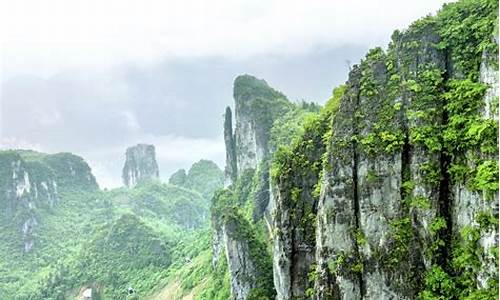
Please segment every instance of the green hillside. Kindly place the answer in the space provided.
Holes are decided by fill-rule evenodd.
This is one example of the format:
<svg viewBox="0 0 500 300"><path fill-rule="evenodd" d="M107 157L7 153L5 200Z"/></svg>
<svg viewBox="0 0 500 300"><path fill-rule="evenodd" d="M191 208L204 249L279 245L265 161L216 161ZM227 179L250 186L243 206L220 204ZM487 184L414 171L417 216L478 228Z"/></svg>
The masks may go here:
<svg viewBox="0 0 500 300"><path fill-rule="evenodd" d="M15 189L13 193L3 193L0 204L6 209L14 200L27 203L13 207L13 215L1 215L2 227L0 249L0 299L75 299L84 287L94 287L94 295L99 295L101 299L125 299L127 287L133 287L136 296L141 298L152 293L155 287L169 277L169 267L174 260L174 252L190 246L183 241L200 230L205 230L209 223L209 201L198 191L157 181L143 182L131 189L121 188L103 191L98 188L88 166L82 158L67 153L50 155L31 151L0 151L0 162L3 166L0 181L5 190ZM221 187L220 172L215 164L205 161L212 168L206 173L198 167L197 176L203 177L212 190ZM12 166L27 174L32 189L17 197L16 186L19 182L12 180ZM30 251L23 251L23 220L36 220L30 239L34 243ZM57 189L42 194L43 187L49 179L56 182ZM49 197L56 199L50 204ZM39 189L35 195L35 185ZM210 193L205 188L201 192Z"/></svg>
<svg viewBox="0 0 500 300"><path fill-rule="evenodd" d="M89 300L89 290L93 299L204 300L491 300L499 298L499 252L498 79L498 0L461 0L444 5L435 15L427 15L403 29L394 31L386 48L373 47L359 63L349 67L346 83L334 88L324 105L292 100L261 79L246 74L235 77L233 88L234 106L227 106L220 125L226 149L226 167L223 172L213 161L201 159L186 170L182 168L171 175L167 183L161 181L154 145L140 144L127 148L123 187L102 191L84 159L71 153L48 154L27 150L0 150L0 299Z"/></svg>

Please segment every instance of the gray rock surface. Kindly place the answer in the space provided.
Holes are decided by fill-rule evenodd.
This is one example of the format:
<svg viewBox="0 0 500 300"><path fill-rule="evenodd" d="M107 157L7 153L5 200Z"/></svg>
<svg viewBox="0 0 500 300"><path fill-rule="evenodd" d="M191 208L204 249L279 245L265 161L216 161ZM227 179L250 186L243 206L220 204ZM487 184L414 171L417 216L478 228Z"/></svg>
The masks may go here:
<svg viewBox="0 0 500 300"><path fill-rule="evenodd" d="M235 221L233 218L224 223L222 229L225 251L230 275L231 295L234 300L245 300L252 289L257 286L258 276L259 274L251 255L249 241L245 239L239 234L240 228L239 229L240 223Z"/></svg>
<svg viewBox="0 0 500 300"><path fill-rule="evenodd" d="M127 148L126 153L126 158L122 174L123 184L128 187L132 187L140 182L159 178L159 169L156 160L155 149L153 145L139 144L135 146Z"/></svg>
<svg viewBox="0 0 500 300"><path fill-rule="evenodd" d="M353 231L358 227L357 200L354 192L356 188L355 182L354 147L352 141L355 126L353 116L355 112L359 89L359 78L362 71L356 66L350 73L350 79L347 83L347 89L338 112L334 118L332 142L332 152L329 157L328 167L325 173L318 205L316 243L316 257L318 277L315 286L316 299L361 299L362 291L361 285L362 279L361 274L352 270L351 265L355 264L359 257L358 249Z"/></svg>
<svg viewBox="0 0 500 300"><path fill-rule="evenodd" d="M234 82L233 94L235 102L235 129L234 136L236 148L237 167L239 175L245 170L251 168L255 169L269 154L268 144L270 131L273 121L287 108L288 102L287 98L281 93L271 88L264 80L260 80L250 75L243 75L237 77Z"/></svg>
<svg viewBox="0 0 500 300"><path fill-rule="evenodd" d="M455 235L459 236L461 231L468 226L475 228L481 227L477 220L478 216L483 213L494 213L498 218L499 201L497 192L490 196L484 192L471 190L465 183L456 183L452 188L451 192L454 199L454 204L452 214L452 221L454 225ZM498 68L495 64L491 62L491 57L487 52L483 52L479 75L480 75L480 81L488 86L483 99L482 118L486 120L490 119L498 122L498 99L499 95L498 82ZM498 272L494 255L491 250L495 247L498 247L499 239L498 227L486 228L482 229L481 236L479 243L483 250L480 258L481 264L480 271L477 278L479 286L485 288L488 286L488 280L492 278L497 278ZM498 160L498 154L479 154L483 159ZM474 160L467 161L469 166L474 167Z"/></svg>

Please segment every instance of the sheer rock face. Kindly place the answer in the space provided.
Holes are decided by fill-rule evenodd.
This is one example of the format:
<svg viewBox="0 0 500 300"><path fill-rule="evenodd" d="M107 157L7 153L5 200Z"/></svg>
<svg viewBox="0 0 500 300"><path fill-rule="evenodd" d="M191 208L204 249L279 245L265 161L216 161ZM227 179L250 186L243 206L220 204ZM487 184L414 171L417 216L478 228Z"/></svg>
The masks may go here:
<svg viewBox="0 0 500 300"><path fill-rule="evenodd" d="M222 232L225 250L230 276L231 293L234 300L245 300L252 289L257 286L258 276L258 272L254 262L251 257L249 241L245 239L239 233L241 230L240 223L233 220L229 220L223 223Z"/></svg>
<svg viewBox="0 0 500 300"><path fill-rule="evenodd" d="M262 138L257 136L257 127L252 110L252 104L255 98L254 93L260 93L260 91L254 88L248 81L252 82L258 79L247 76L241 76L235 79L234 88L235 110L236 114L235 117L236 121L235 134L235 138L237 149L236 153L238 170L241 174L243 170L257 167L259 161L263 158L266 151Z"/></svg>
<svg viewBox="0 0 500 300"><path fill-rule="evenodd" d="M88 165L79 157L66 153L48 155L31 151L0 151L0 185L2 193L0 197L1 220L7 222L8 226L13 226L15 235L19 235L24 253L32 250L36 243L35 234L41 218L40 214L42 210L49 211L53 209L60 200L58 189L63 188L77 188L89 190L97 189L98 187Z"/></svg>
<svg viewBox="0 0 500 300"><path fill-rule="evenodd" d="M491 119L498 122L498 111L499 85L499 77L498 66L490 62L493 57L485 51L483 54L483 59L481 65L480 74L481 82L489 85L484 98L484 106L483 117L486 119ZM499 242L499 235L498 228L488 229L488 232L481 238L480 243L484 250L482 260L482 271L478 277L480 287L487 287L489 278L498 278L498 271L495 262L495 257L491 249L498 246ZM498 193L489 198L483 194L479 208L476 213L476 217L480 211L490 211L498 217L499 205ZM493 155L489 158L498 161L498 155ZM498 37L495 37L495 41L498 45ZM475 208L469 204L469 209ZM457 221L459 225L465 224ZM460 212L464 212L460 209L456 210ZM460 200L456 202L463 204ZM495 52L494 56L498 55ZM496 56L494 59L498 59Z"/></svg>
<svg viewBox="0 0 500 300"><path fill-rule="evenodd" d="M361 299L361 277L348 266L338 265L337 262L353 263L359 255L353 231L357 227L356 202L354 191L356 187L354 183L354 149L351 138L355 133L353 116L355 112L359 88L359 79L361 72L356 66L351 72L347 86L346 94L342 99L342 103L335 117L333 125L332 148L333 153L329 158L329 167L325 174L318 206L316 244L316 258L318 270L318 277L315 288L317 299Z"/></svg>
<svg viewBox="0 0 500 300"><path fill-rule="evenodd" d="M236 148L236 163L238 171L240 174L245 170L251 168L255 169L261 161L268 157L269 151L268 146L270 130L274 119L279 116L279 111L283 105L276 105L279 100L284 100L283 104L288 102L284 95L268 86L266 82L249 75L243 75L236 78L234 84L233 94L235 102L235 130L234 137Z"/></svg>
<svg viewBox="0 0 500 300"><path fill-rule="evenodd" d="M272 272L269 254L264 243L258 238L251 225L239 211L234 207L226 207L216 219L216 228L221 234L217 241L223 248L230 278L231 299L236 300L244 300L253 295L253 297L262 293L270 296L274 296L274 290L272 284ZM223 251L214 249L214 255Z"/></svg>
<svg viewBox="0 0 500 300"><path fill-rule="evenodd" d="M496 54L491 54L484 50L480 67L480 81L488 85L488 88L485 95L484 100L483 117L486 119L493 119L498 121L498 103L495 103L496 99L499 95L499 75L497 66L491 62ZM495 42L498 43L497 39L495 38Z"/></svg>
<svg viewBox="0 0 500 300"><path fill-rule="evenodd" d="M131 147L126 150L126 159L122 174L122 178L125 186L132 187L140 182L159 178L159 171L155 155L155 149L153 145L139 144L138 145Z"/></svg>
<svg viewBox="0 0 500 300"><path fill-rule="evenodd" d="M473 191L465 184L461 183L457 183L452 186L451 194L453 195L454 203L452 214L452 220L455 230L455 235L460 235L461 230L468 226L479 227L480 225L477 220L478 214L491 212L498 216L499 203L498 194L489 195L484 192ZM493 120L498 122L498 99L499 95L498 82L498 66L490 61L494 58L484 50L480 67L480 81L488 86L483 99L482 112L482 118L486 120ZM496 226L483 229L479 242L483 250L480 260L481 264L480 271L477 278L479 286L484 288L488 286L488 279L497 277L497 268L494 255L491 250L494 247L498 247L499 239L498 228ZM495 161L499 159L497 154L481 154L481 158ZM474 166L474 160L468 160L467 165Z"/></svg>
<svg viewBox="0 0 500 300"><path fill-rule="evenodd" d="M423 282L425 271L451 257L452 240L460 237L460 232L467 226L479 227L477 217L483 212L498 214L498 196L471 190L467 184L452 181L450 169L453 159L443 147L434 145L428 140L419 140L422 129L431 130L436 139L441 139L449 125L447 108L442 98L447 83L453 79L463 80L458 73L453 75L452 61L445 50L438 47L440 39L434 22L417 28L411 28L402 34L396 35L387 53L371 51L364 60L350 72L346 92L333 122L332 141L328 165L325 170L317 216L316 257L318 276L315 287L316 299L415 299ZM484 97L481 114L483 118L497 120L498 73L485 52L479 71L480 81L489 85ZM479 287L487 287L487 279L496 277L496 265L491 249L498 246L498 232L496 228L481 229L480 245L484 250L480 258L482 265L477 277ZM496 160L498 156L479 154L480 159ZM446 224L436 231L435 225L440 219ZM477 168L472 160L466 163L473 170ZM436 253L436 242L443 243Z"/></svg>
<svg viewBox="0 0 500 300"><path fill-rule="evenodd" d="M252 218L256 221L269 214L270 191L269 176L269 166L268 162L270 155L269 142L271 129L274 121L288 111L291 105L286 96L270 87L266 82L249 75L242 75L235 78L233 93L235 104L235 125L234 134L232 134L232 128L231 110L227 107L225 116L224 131L226 146L226 178L231 177L231 182L227 182L227 186L232 183L247 170L252 169L256 170L259 176L258 191L256 191L255 207Z"/></svg>
<svg viewBox="0 0 500 300"><path fill-rule="evenodd" d="M255 187L244 188L248 191L252 190L252 200L246 192L238 196L245 199L234 199L239 203L246 201L253 201L253 207L252 215L254 223L266 216L269 225L271 221L268 208L269 200L269 167L267 163L270 154L268 145L271 127L275 119L282 115L289 108L290 104L284 95L268 86L266 82L249 75L242 75L235 78L233 94L235 102L234 127L233 132L233 115L230 107L226 108L224 124L224 135L226 150L225 185L229 192L241 178L245 178L244 184L251 184L255 179L244 177L251 172L253 177L257 178ZM237 222L222 212L212 213L213 240L212 245L214 266L218 264L223 251L227 260L231 283L231 291L233 299L246 299L252 289L256 288L265 290L272 294L271 264L269 260L266 268L259 264L266 256L267 250L263 246L256 251L264 257L255 258L255 244L261 243L247 231L251 225L246 222Z"/></svg>
<svg viewBox="0 0 500 300"><path fill-rule="evenodd" d="M319 173L322 163L322 155L325 150L322 140L327 127L326 123L324 127L314 127L306 129L301 138L293 148L290 155L279 162L281 172L273 181L273 198L271 214L272 218L273 261L274 283L278 300L297 299L304 299L307 291L314 288L309 275L314 270L316 238L315 216L317 212L318 197L315 192L316 186L319 180ZM316 147L309 147L312 143Z"/></svg>
<svg viewBox="0 0 500 300"><path fill-rule="evenodd" d="M224 232L223 232L221 216L217 216L212 214L211 222L213 230L212 235L212 267L215 268L219 262L223 254L225 249L224 244Z"/></svg>
<svg viewBox="0 0 500 300"><path fill-rule="evenodd" d="M405 146L408 151L403 158L403 172L408 172L407 183L414 183L414 188L407 192L408 199L425 199L426 204L422 206L412 204L409 208L410 216L416 237L416 244L412 244L414 248L413 267L417 273L422 273L424 268L430 268L433 262L433 258L425 253L435 239L430 228L433 221L439 216L448 214L448 206L451 201L448 196L449 182L442 174L446 174L444 167L446 158L442 151L432 151L421 143L407 141ZM437 44L441 40L434 25L430 25L417 32L410 31L400 37L397 50L398 56L397 72L409 79L414 80L420 84L429 84L418 76L429 69L438 70L441 74L440 79L444 81L450 72L445 51L438 49ZM405 124L407 136L411 136L411 132L425 126L438 126L444 123L443 116L444 104L436 97L426 102L420 100L423 95L405 89L401 89L398 96L402 99ZM437 171L440 177L437 181L431 182L427 179L428 175L426 169L427 165ZM426 118L409 118L410 111L422 111L430 115ZM441 95L444 91L441 84L432 91ZM418 43L419 47L412 49L408 47L412 43ZM438 130L435 135L443 135ZM427 113L432 110L438 113Z"/></svg>
<svg viewBox="0 0 500 300"><path fill-rule="evenodd" d="M316 200L311 194L318 179L312 176L300 182L305 186L298 199L299 203L294 205L290 195L289 184L280 183L276 189L276 208L272 211L274 234L272 237L273 241L273 263L274 283L278 300L295 299L295 298L304 297L307 289L311 287L308 277L315 259L315 230L312 222L308 219L310 215L315 213Z"/></svg>
<svg viewBox="0 0 500 300"><path fill-rule="evenodd" d="M402 175L401 146L397 145L387 153L363 145L364 139L369 138L371 133L375 131L380 121L380 115L386 112L387 107L393 107L400 99L391 99L387 92L388 74L385 55L366 63L363 67L365 73L371 73L371 76L364 76L375 85L375 94L371 95L361 90L353 89L356 96L355 103L355 132L361 142L353 142L353 154L354 214L357 224L353 237L359 256L358 260L364 265L363 269L358 276L360 283L360 289L364 289L363 293L370 299L390 299L397 295L397 298L404 298L403 294L396 291L395 285L404 283L402 269L397 272L388 271L384 263L378 257L388 255L391 249L391 223L402 215L402 204L401 193ZM401 131L401 122L395 117L388 126L387 131L396 134Z"/></svg>
<svg viewBox="0 0 500 300"><path fill-rule="evenodd" d="M444 56L432 46L438 37L430 28L419 35L406 34L396 39L395 59L377 50L368 54L365 60L351 71L347 85L347 90L333 124L332 151L319 202L317 221L317 249L316 253L319 275L316 285L318 299L413 299L418 291L413 289L419 278L412 275L415 269L422 269L425 259L421 252L431 240L428 226L439 208L439 184L431 186L424 182L420 168L423 162L436 162L439 167L440 156L432 154L423 147L410 144L407 137L414 126L421 126L425 124L408 122L405 111L412 106L412 94L403 88L394 88L390 78L395 73L408 79L419 71L417 62L433 64L438 67L444 65ZM394 237L398 230L410 230L418 228L414 238L403 242L413 251L398 253L401 241ZM431 208L421 209L404 205L408 198L424 197L429 200ZM412 53L406 53L400 48L417 39L421 46ZM409 184L411 178L414 187L406 191L405 184ZM430 122L442 122L439 116Z"/></svg>
<svg viewBox="0 0 500 300"><path fill-rule="evenodd" d="M277 182L272 182L269 191L271 198L265 216L273 243L273 276L278 300L301 298L309 299L310 285L307 279L316 264L314 298L319 300L344 299L416 299L429 292L429 280L435 272L443 272L459 285L464 284L462 274L471 271L470 288L488 288L498 273L494 251L498 246L498 193L491 176L498 174L496 137L498 125L498 58L487 51L496 47L483 41L484 35L464 31L468 36L462 39L454 35L458 29L448 23L455 8L469 22L475 22L491 13L488 9L496 5L492 2L476 9L471 1L460 8L444 7L450 10L437 17L429 16L416 22L403 32L396 31L387 51L372 49L360 64L351 70L338 110L333 117L331 135L322 178L317 174L310 174L295 165L278 169L280 173L290 172L292 176L277 175ZM268 133L258 117L265 110L257 110L260 99L267 97L261 82L243 76L235 81L236 123L234 139L238 171L257 167L269 155L267 147ZM245 265L244 257L238 257L237 251L246 255L245 245L233 244L225 250L234 267ZM317 219L311 230L305 224L306 210ZM315 200L311 190L319 180L321 184L321 195ZM471 252L468 258L459 257L465 250ZM305 153L292 151L297 158ZM240 274L232 269L232 277ZM246 290L240 283L239 290ZM467 259L475 262L460 262Z"/></svg>
<svg viewBox="0 0 500 300"><path fill-rule="evenodd" d="M211 217L212 237L212 266L215 270L221 259L226 259L224 258L225 252L225 247L223 225L223 215L220 211L215 211L214 207L215 203L214 202L218 201L219 194L216 194L212 201ZM228 190L223 190L225 191L229 194Z"/></svg>

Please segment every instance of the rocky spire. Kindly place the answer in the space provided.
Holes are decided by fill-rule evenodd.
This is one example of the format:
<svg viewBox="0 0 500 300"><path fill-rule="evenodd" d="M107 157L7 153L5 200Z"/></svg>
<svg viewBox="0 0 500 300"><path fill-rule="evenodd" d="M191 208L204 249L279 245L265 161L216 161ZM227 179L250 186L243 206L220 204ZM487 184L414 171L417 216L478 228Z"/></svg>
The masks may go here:
<svg viewBox="0 0 500 300"><path fill-rule="evenodd" d="M122 178L125 186L132 187L138 183L144 181L159 178L159 171L155 156L155 149L153 145L139 144L135 146L127 148L126 153L126 159L122 174Z"/></svg>
<svg viewBox="0 0 500 300"><path fill-rule="evenodd" d="M224 118L224 137L226 149L226 156L225 179L226 185L228 185L235 182L237 177L237 170L236 151L236 147L233 133L232 122L232 112L230 107L226 107Z"/></svg>

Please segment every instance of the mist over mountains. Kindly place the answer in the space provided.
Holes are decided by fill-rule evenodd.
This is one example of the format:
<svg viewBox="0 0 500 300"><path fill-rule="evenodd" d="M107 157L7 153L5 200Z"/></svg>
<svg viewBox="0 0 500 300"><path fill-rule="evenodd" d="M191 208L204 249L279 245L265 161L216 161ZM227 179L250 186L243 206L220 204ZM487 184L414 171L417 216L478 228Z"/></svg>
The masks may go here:
<svg viewBox="0 0 500 300"><path fill-rule="evenodd" d="M223 121L221 111L232 102L232 81L238 74L247 73L256 74L266 79L295 100L305 100L323 103L328 99L332 86L343 82L348 69L347 61L356 62L366 50L366 46L346 46L332 49L323 49L300 55L278 56L258 56L243 60L238 60L216 57L183 60L146 65L126 64L104 71L81 70L69 71L46 78L29 75L17 76L2 82L2 96L1 107L3 112L1 120L0 148L31 148L46 152L70 151L84 156L93 168L97 178L102 186L115 187L120 185L119 173L123 151L128 145L142 142L156 144L158 151L158 160L166 175L180 168L186 168L201 157L213 160L222 166L224 157L224 149L220 126Z"/></svg>

